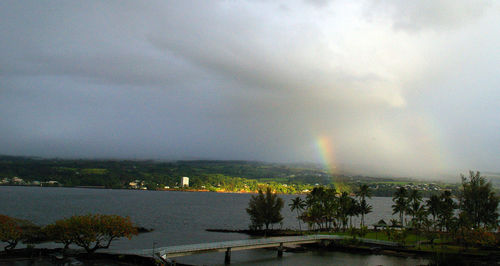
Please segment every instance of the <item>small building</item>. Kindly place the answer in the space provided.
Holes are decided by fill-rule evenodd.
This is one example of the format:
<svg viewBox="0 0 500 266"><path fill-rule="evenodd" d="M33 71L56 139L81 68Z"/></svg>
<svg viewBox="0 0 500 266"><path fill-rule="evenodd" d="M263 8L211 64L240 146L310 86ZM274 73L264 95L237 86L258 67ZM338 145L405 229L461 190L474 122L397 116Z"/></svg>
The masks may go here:
<svg viewBox="0 0 500 266"><path fill-rule="evenodd" d="M12 180L13 183L24 183L24 180L18 177L13 177Z"/></svg>
<svg viewBox="0 0 500 266"><path fill-rule="evenodd" d="M182 177L181 180L181 187L189 187L189 178L187 177Z"/></svg>
<svg viewBox="0 0 500 266"><path fill-rule="evenodd" d="M129 183L129 187L135 189L137 189L139 187L139 183L134 181L130 182Z"/></svg>

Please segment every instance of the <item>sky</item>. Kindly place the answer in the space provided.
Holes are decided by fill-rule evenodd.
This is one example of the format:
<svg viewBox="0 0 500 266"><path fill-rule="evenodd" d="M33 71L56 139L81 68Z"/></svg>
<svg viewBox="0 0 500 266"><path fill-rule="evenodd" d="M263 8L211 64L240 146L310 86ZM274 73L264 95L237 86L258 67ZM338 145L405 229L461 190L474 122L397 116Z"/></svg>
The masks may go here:
<svg viewBox="0 0 500 266"><path fill-rule="evenodd" d="M357 174L439 178L454 177L467 170L500 171L500 2L489 0L437 0L403 1L398 0L174 1L0 1L0 154L68 158L181 159L249 160L275 162L318 162L335 173L347 170Z"/></svg>

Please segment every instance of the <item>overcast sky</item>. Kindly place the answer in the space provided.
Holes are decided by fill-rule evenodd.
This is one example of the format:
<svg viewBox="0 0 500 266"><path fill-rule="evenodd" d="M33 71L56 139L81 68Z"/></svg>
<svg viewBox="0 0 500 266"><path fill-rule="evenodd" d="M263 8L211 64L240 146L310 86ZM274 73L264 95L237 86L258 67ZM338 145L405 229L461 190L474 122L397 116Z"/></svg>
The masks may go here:
<svg viewBox="0 0 500 266"><path fill-rule="evenodd" d="M456 176L465 170L500 171L500 5L499 1L437 0L405 1L395 0L229 1L38 1L0 1L0 154L80 158L182 159L236 159L281 162L324 162L324 151L330 151L329 163L338 167L345 166L364 174L422 177ZM318 147L318 139L329 139L330 147Z"/></svg>

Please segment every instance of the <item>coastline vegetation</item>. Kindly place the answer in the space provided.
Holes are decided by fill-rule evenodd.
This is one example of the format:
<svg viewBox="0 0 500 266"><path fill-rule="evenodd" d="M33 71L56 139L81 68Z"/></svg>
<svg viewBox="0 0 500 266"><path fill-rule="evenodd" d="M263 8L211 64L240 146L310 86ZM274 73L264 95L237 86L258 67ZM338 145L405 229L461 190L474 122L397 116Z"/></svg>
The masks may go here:
<svg viewBox="0 0 500 266"><path fill-rule="evenodd" d="M362 246L356 239L361 238L391 241L397 243L399 251L406 251L421 254L436 254L435 258L441 258L447 254L457 254L493 258L500 258L500 238L498 206L500 199L493 190L491 184L477 172L470 171L468 176L461 175L461 187L456 198L448 191L444 191L439 195L435 195L424 201L420 192L416 190L410 190L400 187L393 195L392 215L397 215L398 219L389 218L390 224L382 220L372 225L373 229L369 229L364 223L364 216L369 214L372 209L366 202L366 198L371 196L369 188L363 184L359 186L354 197L344 192L339 192L333 186L327 187L315 187L304 199L297 197L289 204L290 210L296 212L299 223L299 231L294 232L298 234L332 234L350 236L355 241L347 241L344 245ZM352 221L354 216L361 216L361 221L358 227ZM308 225L308 229L303 231L300 225L301 221ZM251 230L255 230L252 219ZM260 207L266 209L266 204Z"/></svg>
<svg viewBox="0 0 500 266"><path fill-rule="evenodd" d="M71 244L84 248L87 253L91 254L100 249L108 249L113 240L124 237L129 238L138 234L138 227L134 226L129 217L124 217L116 215L88 214L86 215L78 215L56 221L53 223L42 227L34 224L28 221L15 218L4 215L0 215L0 242L4 242L8 244L4 247L4 251L10 251L16 248L17 244L21 242L30 246L45 242L52 242L64 244L63 253L67 250Z"/></svg>
<svg viewBox="0 0 500 266"><path fill-rule="evenodd" d="M257 193L259 189L264 190L269 187L275 192L281 194L308 194L314 187L335 185L337 190L344 191L352 194L360 184L367 184L373 196L391 196L397 187L403 186L419 190L425 198L439 193L444 190L451 190L453 195L457 195L459 188L459 184L423 181L400 178L356 176L340 174L333 175L319 165L309 164L283 164L241 161L145 161L123 160L88 160L50 159L8 156L0 156L0 185L62 186L67 187L81 187L123 189L169 190L188 191L202 191L244 193ZM189 177L190 183L188 188L180 186L180 179L183 175Z"/></svg>

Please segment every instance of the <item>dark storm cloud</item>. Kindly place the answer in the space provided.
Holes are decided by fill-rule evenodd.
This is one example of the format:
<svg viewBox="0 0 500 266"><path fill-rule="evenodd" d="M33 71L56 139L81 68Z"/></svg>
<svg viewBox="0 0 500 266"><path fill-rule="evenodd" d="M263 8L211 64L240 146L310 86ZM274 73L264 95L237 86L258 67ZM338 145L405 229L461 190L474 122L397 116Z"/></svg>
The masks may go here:
<svg viewBox="0 0 500 266"><path fill-rule="evenodd" d="M498 170L498 129L498 91L498 56L485 55L496 52L498 42L498 6L492 2L452 1L447 0L412 3L397 1L337 1L149 1L68 2L64 1L3 1L0 5L0 111L2 117L0 124L0 153L8 154L79 157L240 159L282 161L318 161L315 139L323 135L333 140L337 163L356 166L360 173L420 176L456 173L457 169L476 168ZM464 119L478 129L463 127ZM476 109L476 103L489 108ZM464 113L457 112L457 104Z"/></svg>

